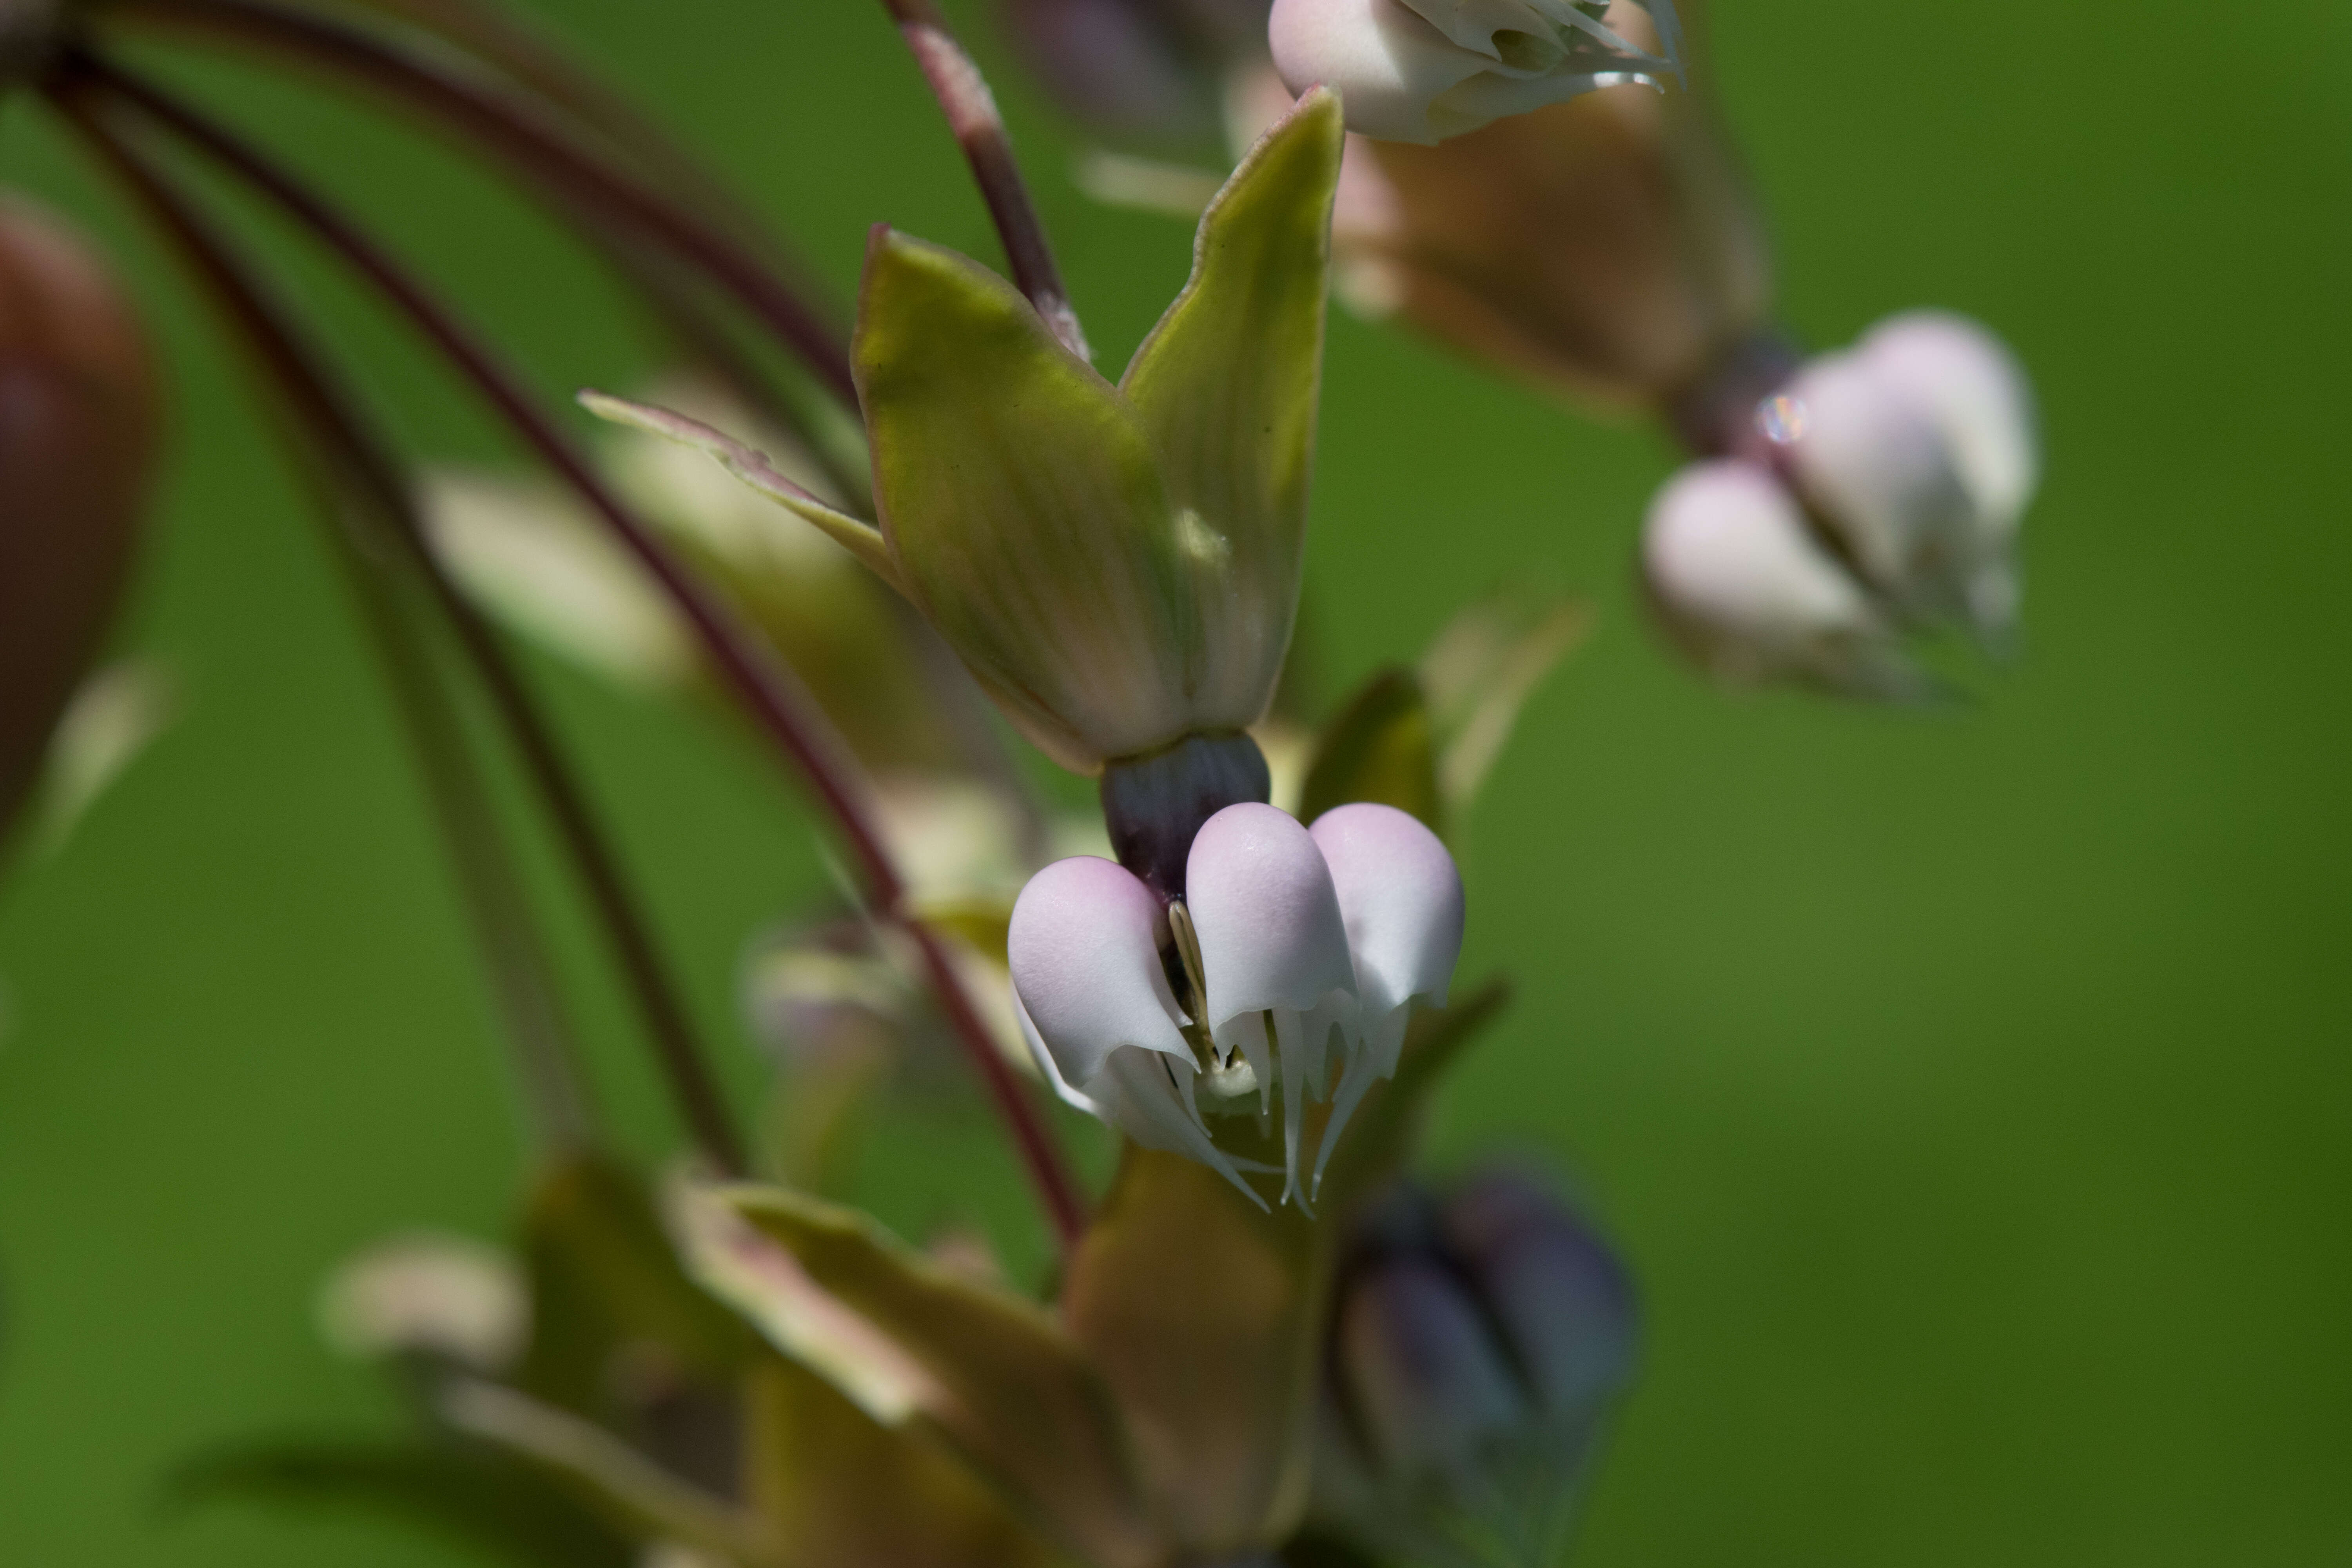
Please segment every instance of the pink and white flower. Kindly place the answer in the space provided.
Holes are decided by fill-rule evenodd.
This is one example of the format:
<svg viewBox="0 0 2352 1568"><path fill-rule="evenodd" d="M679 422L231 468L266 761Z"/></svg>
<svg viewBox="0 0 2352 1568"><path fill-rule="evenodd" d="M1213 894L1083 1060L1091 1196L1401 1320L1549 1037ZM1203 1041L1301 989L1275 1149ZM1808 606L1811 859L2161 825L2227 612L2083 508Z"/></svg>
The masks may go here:
<svg viewBox="0 0 2352 1568"><path fill-rule="evenodd" d="M1325 813L1309 828L1273 805L1244 802L1220 810L1201 828L1188 854L1185 896L1165 906L1143 881L1111 861L1082 857L1047 866L1021 893L1008 939L1012 975L1022 1022L1041 1069L1066 1100L1115 1125L1143 1145L1190 1155L1249 1191L1241 1172L1265 1169L1218 1148L1207 1113L1256 1104L1268 1118L1277 1081L1283 1103L1285 1197L1307 1202L1350 1114L1373 1082L1395 1071L1413 1002L1443 1006L1464 933L1464 892L1452 858L1435 835L1410 815L1384 805L1357 803ZM1301 1181L1304 1108L1316 1098L1331 1105L1309 1181Z"/></svg>

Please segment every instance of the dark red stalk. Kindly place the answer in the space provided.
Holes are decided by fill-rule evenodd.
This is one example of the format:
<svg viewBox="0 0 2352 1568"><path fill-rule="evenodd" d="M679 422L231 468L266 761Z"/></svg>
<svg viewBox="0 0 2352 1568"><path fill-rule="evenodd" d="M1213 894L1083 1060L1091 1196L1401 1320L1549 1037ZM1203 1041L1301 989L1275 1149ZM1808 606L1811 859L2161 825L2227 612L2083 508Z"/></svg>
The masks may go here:
<svg viewBox="0 0 2352 1568"><path fill-rule="evenodd" d="M662 588L761 730L793 761L849 843L875 908L908 931L947 1018L1002 1113L1061 1240L1071 1245L1084 1232L1084 1204L1044 1121L970 1001L938 936L904 909L905 887L866 804L870 795L855 757L798 680L613 494L504 366L432 296L354 225L250 146L168 94L116 66L83 55L68 68L89 83L145 114L270 199L372 283L466 378L524 442L590 507Z"/></svg>

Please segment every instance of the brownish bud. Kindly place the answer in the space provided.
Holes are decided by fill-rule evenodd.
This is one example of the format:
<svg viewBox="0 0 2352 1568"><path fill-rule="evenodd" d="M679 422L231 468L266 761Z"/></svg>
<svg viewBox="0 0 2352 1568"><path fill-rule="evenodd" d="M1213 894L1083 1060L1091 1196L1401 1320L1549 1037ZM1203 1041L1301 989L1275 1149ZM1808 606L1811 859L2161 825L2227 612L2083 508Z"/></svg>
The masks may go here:
<svg viewBox="0 0 2352 1568"><path fill-rule="evenodd" d="M123 586L157 457L159 397L148 342L128 300L89 247L56 219L15 198L0 197L0 823L12 817L36 777L53 727L98 650Z"/></svg>
<svg viewBox="0 0 2352 1568"><path fill-rule="evenodd" d="M1625 85L1502 120L1433 147L1353 138L1333 235L1343 288L1359 309L1394 314L1451 346L1581 402L1657 412L1706 376L1763 326L1771 297L1769 254L1757 212L1711 107L1695 92Z"/></svg>

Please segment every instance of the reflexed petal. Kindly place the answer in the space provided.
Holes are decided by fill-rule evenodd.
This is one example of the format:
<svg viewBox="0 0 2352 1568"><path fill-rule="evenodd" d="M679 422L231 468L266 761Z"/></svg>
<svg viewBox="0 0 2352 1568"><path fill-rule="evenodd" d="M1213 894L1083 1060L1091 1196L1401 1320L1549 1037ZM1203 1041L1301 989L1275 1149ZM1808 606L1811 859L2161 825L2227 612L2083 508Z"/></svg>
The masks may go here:
<svg viewBox="0 0 2352 1568"><path fill-rule="evenodd" d="M1811 535L1800 507L1768 471L1747 463L1720 460L1689 465L1663 489L1649 510L1643 542L1643 569L1655 607L1675 638L1717 678L1741 684L1796 679L1845 694L1902 700L1923 699L1933 688L1903 657L1885 621L1863 588Z"/></svg>
<svg viewBox="0 0 2352 1568"><path fill-rule="evenodd" d="M1198 582L1200 640L1207 659L1190 692L1192 722L1205 728L1241 728L1261 718L1279 674L1297 603L1323 343L1332 195L1339 172L1342 130L1339 103L1328 92L1311 92L1252 149L1204 213L1198 230L1192 279L1130 363L1121 385L1151 434L1188 567Z"/></svg>
<svg viewBox="0 0 2352 1568"><path fill-rule="evenodd" d="M1462 945L1465 918L1464 891L1454 860L1435 834L1411 815L1384 805L1359 803L1340 806L1320 816L1309 831L1329 870L1345 925L1357 978L1356 992L1366 1013L1389 1010L1419 997L1442 1007Z"/></svg>
<svg viewBox="0 0 2352 1568"><path fill-rule="evenodd" d="M1007 940L1011 973L1026 1016L1055 1064L1059 1081L1087 1092L1113 1050L1128 1045L1192 1059L1180 1028L1183 1021L1160 963L1156 932L1159 903L1139 879L1111 861L1081 856L1048 866L1030 880L1015 904Z"/></svg>
<svg viewBox="0 0 2352 1568"><path fill-rule="evenodd" d="M1789 446L1791 467L1801 487L1873 584L1907 607L1937 614L1956 607L1949 573L1971 554L1972 501L1941 428L1932 413L1859 353L1837 353L1812 360L1792 383L1789 394L1802 408L1801 434Z"/></svg>
<svg viewBox="0 0 2352 1568"><path fill-rule="evenodd" d="M1207 1024L1214 1027L1243 1013L1285 1008L1303 1013L1314 1009L1334 992L1352 993L1355 982L1343 919L1329 871L1310 833L1285 812L1267 805L1244 802L1219 812L1203 826L1194 841L1187 864L1187 906L1199 940L1209 990Z"/></svg>
<svg viewBox="0 0 2352 1568"><path fill-rule="evenodd" d="M2038 481L2040 458L2032 386L2015 357L2000 339L1966 317L1934 310L1901 313L1878 324L1863 340L1859 352L1885 379L1933 415L1978 509L1979 521L1992 537L2005 541L2012 532Z"/></svg>
<svg viewBox="0 0 2352 1568"><path fill-rule="evenodd" d="M1106 757L1145 752L1186 730L1187 649L1197 647L1192 566L1170 512L1146 425L1120 394L1058 342L1024 297L991 271L948 249L882 229L868 251L853 364L867 422L881 521L907 591L1016 723L1064 766L1092 773Z"/></svg>

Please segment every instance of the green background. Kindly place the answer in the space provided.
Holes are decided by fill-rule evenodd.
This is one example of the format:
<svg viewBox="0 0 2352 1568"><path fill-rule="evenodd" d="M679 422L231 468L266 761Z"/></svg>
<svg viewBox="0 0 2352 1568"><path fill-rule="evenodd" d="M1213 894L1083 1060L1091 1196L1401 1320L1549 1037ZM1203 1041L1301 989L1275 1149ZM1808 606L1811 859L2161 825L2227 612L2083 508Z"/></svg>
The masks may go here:
<svg viewBox="0 0 2352 1568"><path fill-rule="evenodd" d="M2352 20L2308 0L1987 7L1822 2L1717 8L1721 92L1775 220L1789 323L1823 345L1914 303L1965 309L2003 331L2032 368L2045 408L2049 479L2028 528L2029 647L1965 711L1923 718L1714 694L1671 664L1639 621L1626 564L1640 507L1675 459L1651 433L1595 428L1392 332L1346 321L1333 329L1311 552L1334 679L1412 653L1457 602L1525 570L1591 594L1601 633L1532 707L1475 826L1468 973L1508 968L1523 998L1445 1100L1440 1156L1500 1144L1548 1150L1597 1196L1646 1285L1650 1363L1601 1481L1580 1561L1591 1564L2319 1564L2352 1561L2352 721L2343 371L2352 342ZM425 1222L497 1234L520 1168L489 1016L409 772L306 514L222 349L151 247L29 102L0 124L0 174L83 214L150 299L176 383L175 454L126 642L171 661L189 710L55 858L17 867L0 909L10 1028L0 1052L0 1562L18 1566L460 1563L440 1542L338 1519L157 1512L159 1474L203 1445L263 1429L383 1429L390 1401L310 1336L310 1292L334 1258L383 1231ZM878 6L566 0L545 10L793 231L844 287L877 217L993 258L983 216ZM766 763L712 725L548 671L742 1092L758 1079L730 996L740 943L823 884L811 831ZM646 362L604 286L496 187L328 97L211 66L186 77L383 221L559 390L629 384ZM1080 305L1107 363L1123 359L1182 276L1181 226L1092 207L1069 189L1061 129L1010 80L1004 90ZM426 450L482 457L499 449L459 395L326 274L293 258L293 275ZM875 1198L901 1224L1017 1209L1016 1181L983 1129L958 1127L952 1162L906 1139L874 1170ZM671 1134L579 942L570 952L614 1115L648 1154Z"/></svg>

